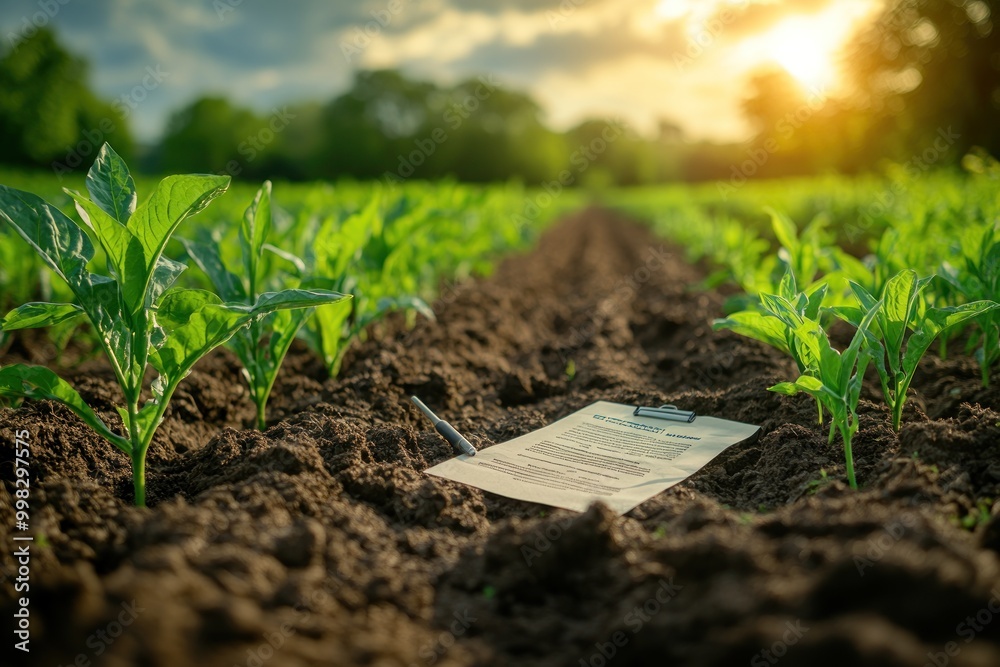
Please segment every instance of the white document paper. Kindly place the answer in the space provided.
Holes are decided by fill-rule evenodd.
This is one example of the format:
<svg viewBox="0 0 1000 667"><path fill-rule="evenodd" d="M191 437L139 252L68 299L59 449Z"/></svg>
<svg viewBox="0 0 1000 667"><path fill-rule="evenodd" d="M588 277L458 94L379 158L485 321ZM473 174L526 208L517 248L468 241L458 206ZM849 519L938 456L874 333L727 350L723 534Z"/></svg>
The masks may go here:
<svg viewBox="0 0 1000 667"><path fill-rule="evenodd" d="M623 514L655 495L687 478L728 447L757 435L758 426L699 415L692 423L633 416L634 407L601 400L546 427L481 451L473 457L463 455L430 468L426 473L460 482L507 497L583 512L595 501L602 501L615 512Z"/></svg>

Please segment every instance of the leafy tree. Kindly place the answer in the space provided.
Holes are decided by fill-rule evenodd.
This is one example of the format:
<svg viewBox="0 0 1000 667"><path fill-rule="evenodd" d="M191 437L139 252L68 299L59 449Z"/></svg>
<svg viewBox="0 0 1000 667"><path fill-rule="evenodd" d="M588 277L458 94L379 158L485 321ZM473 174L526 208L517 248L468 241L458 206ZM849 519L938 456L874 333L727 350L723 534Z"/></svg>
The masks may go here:
<svg viewBox="0 0 1000 667"><path fill-rule="evenodd" d="M106 139L111 139L126 157L131 153L132 141L125 121L112 104L99 100L89 88L87 82L88 68L83 60L72 55L60 46L52 30L40 29L31 36L15 44L0 59L0 143L4 148L3 161L14 164L50 167L55 160L71 169L88 164Z"/></svg>
<svg viewBox="0 0 1000 667"><path fill-rule="evenodd" d="M243 172L263 155L274 148L272 144L265 145L256 139L266 123L250 111L236 107L226 99L219 97L203 97L171 116L161 146L159 169L169 173L200 171L226 172L233 176L247 176Z"/></svg>
<svg viewBox="0 0 1000 667"><path fill-rule="evenodd" d="M323 148L325 159L324 176L337 177L348 175L358 178L379 178L387 171L397 171L398 156L411 152L413 141L422 135L428 126L430 113L427 100L440 91L431 83L411 81L398 72L391 70L375 71L359 71L356 75L351 89L329 103L323 112L322 122L324 131Z"/></svg>
<svg viewBox="0 0 1000 667"><path fill-rule="evenodd" d="M847 64L857 87L856 105L870 114L872 121L867 138L895 157L904 158L914 153L913 140L919 136L927 136L932 142L937 129L951 127L959 136L954 154L957 158L972 145L979 145L995 153L1000 151L1000 130L995 121L1000 104L1000 36L995 25L1000 4L994 0L897 0L890 2L878 19L860 35Z"/></svg>

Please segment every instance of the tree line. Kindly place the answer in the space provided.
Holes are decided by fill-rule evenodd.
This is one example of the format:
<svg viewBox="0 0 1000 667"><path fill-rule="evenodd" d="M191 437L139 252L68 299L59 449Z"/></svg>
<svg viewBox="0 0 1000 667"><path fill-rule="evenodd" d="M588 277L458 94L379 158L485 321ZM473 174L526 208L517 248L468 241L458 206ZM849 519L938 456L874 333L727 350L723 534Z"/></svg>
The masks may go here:
<svg viewBox="0 0 1000 667"><path fill-rule="evenodd" d="M265 112L250 110L217 95L200 98L172 114L162 138L154 146L138 146L129 130L129 118L159 74L151 69L141 84L118 100L101 100L87 85L87 63L63 49L52 31L43 28L0 57L0 138L5 148L0 160L13 165L48 168L60 173L85 169L105 139L148 172L219 172L243 179L456 179L480 183L516 178L533 185L559 179L569 170L577 184L604 186L712 179L737 184L749 178L832 172L855 173L871 170L888 158L915 172L952 164L972 148L1000 154L1000 128L994 120L1000 107L1000 36L994 28L995 0L895 0L855 38L843 64L851 92L835 97L806 89L781 70L761 71L750 80L743 110L755 129L755 139L741 145L686 142L679 127L664 119L653 137L639 134L618 118L593 118L561 133L546 126L540 106L531 96L487 76L468 79L450 87L411 78L397 70L357 71L349 89L332 99L277 106Z"/></svg>

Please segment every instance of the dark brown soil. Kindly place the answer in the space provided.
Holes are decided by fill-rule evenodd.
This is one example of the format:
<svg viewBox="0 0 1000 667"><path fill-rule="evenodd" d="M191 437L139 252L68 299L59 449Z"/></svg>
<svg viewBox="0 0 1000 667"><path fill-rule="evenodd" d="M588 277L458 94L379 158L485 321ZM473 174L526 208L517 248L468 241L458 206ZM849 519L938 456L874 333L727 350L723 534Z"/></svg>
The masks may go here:
<svg viewBox="0 0 1000 667"><path fill-rule="evenodd" d="M456 288L435 306L438 322L422 321L409 333L394 319L350 354L341 378L330 382L310 354L296 349L276 390L267 433L246 430L254 415L232 356L220 352L199 366L182 387L148 457L150 509L133 509L128 461L59 406L39 402L0 412L2 571L13 574L13 439L17 429L31 432L32 552L30 582L31 653L4 651L17 665L270 666L341 665L733 665L841 666L1000 665L1000 493L1000 394L982 389L971 361L926 361L901 434L892 433L884 406L864 401L855 453L861 492L845 487L840 442L829 446L809 400L778 397L765 387L793 376L790 363L766 348L709 328L723 297L693 289L704 275L638 225L590 210L554 228L532 254L506 260L491 278ZM618 518L599 505L580 515L495 496L421 472L452 454L406 400L416 392L481 448L521 435L599 399L646 404L673 402L695 411L762 425L759 441L732 447L692 478ZM70 376L72 383L110 420L116 395L104 366L92 361ZM10 624L16 597L9 578L0 591L0 614Z"/></svg>

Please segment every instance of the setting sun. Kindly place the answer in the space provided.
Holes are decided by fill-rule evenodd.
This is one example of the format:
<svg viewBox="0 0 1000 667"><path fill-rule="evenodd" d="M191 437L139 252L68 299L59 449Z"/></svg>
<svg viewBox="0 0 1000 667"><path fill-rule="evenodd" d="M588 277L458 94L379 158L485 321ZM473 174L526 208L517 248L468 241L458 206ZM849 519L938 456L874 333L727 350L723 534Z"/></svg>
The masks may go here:
<svg viewBox="0 0 1000 667"><path fill-rule="evenodd" d="M768 57L783 68L801 84L808 88L827 88L835 82L837 77L837 57L843 45L844 35L834 29L825 21L796 17L785 20L762 37Z"/></svg>

